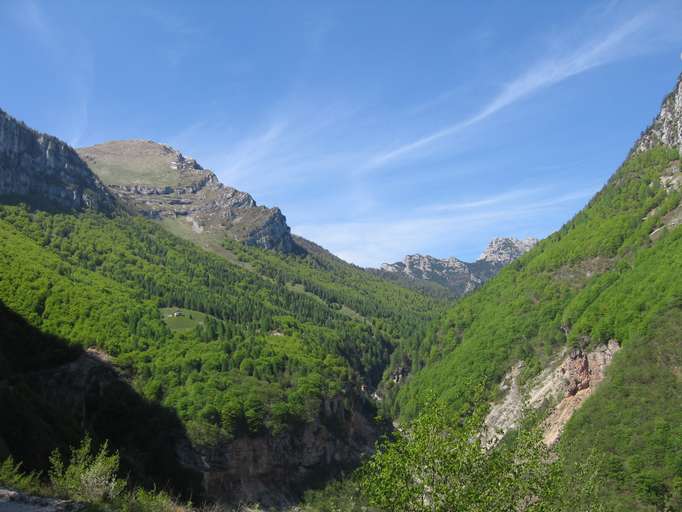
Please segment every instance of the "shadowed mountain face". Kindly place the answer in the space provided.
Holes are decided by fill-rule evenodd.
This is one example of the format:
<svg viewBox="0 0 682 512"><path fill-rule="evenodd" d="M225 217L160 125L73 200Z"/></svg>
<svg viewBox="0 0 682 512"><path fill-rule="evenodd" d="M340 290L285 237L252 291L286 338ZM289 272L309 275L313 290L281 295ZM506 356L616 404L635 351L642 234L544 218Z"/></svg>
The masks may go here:
<svg viewBox="0 0 682 512"><path fill-rule="evenodd" d="M386 263L378 270L373 271L378 274L412 288L417 288L437 296L444 295L455 297L459 297L474 290L496 274L506 265L532 248L538 241L533 238L522 240L513 238L497 238L492 240L478 260L472 263L465 262L453 257L446 259L439 259L431 256L413 255L406 256L403 261L390 264Z"/></svg>
<svg viewBox="0 0 682 512"><path fill-rule="evenodd" d="M51 210L81 210L85 208L91 208L106 212L113 211L116 202L100 181L95 177L73 149L57 138L37 132L0 110L0 195L4 203L23 201Z"/></svg>
<svg viewBox="0 0 682 512"><path fill-rule="evenodd" d="M71 345L58 337L43 332L9 309L0 300L0 409L7 412L0 423L0 460L9 455L23 462L26 469L44 470L50 453L55 447L65 452L68 447L78 445L86 432L98 443L108 440L112 449L119 451L123 468L137 483L150 486L172 487L176 492L195 493L200 489L197 474L179 465L176 456L176 448L188 444L183 425L171 410L146 400L138 394L101 353Z"/></svg>
<svg viewBox="0 0 682 512"><path fill-rule="evenodd" d="M259 206L249 194L221 184L214 173L202 167L193 159L187 158L171 147L150 141L129 140L125 141L115 141L79 149L78 153L113 193L135 212L157 220L162 220L170 230L187 238L199 239L224 236L266 249L274 249L289 253L296 250L286 219L279 209Z"/></svg>

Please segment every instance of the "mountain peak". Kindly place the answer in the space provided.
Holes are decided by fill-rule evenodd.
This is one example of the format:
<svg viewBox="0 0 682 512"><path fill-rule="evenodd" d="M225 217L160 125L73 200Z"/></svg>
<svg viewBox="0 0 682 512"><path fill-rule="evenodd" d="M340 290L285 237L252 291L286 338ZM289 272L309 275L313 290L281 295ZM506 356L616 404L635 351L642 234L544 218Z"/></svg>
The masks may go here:
<svg viewBox="0 0 682 512"><path fill-rule="evenodd" d="M279 209L259 206L250 194L222 184L215 174L171 146L148 140L118 140L79 149L81 157L109 188L115 194L133 210L148 217L164 221L177 234L193 239L202 234L209 235L228 236L251 245L288 252L296 250L286 219Z"/></svg>
<svg viewBox="0 0 682 512"><path fill-rule="evenodd" d="M400 262L382 264L380 269L376 271L385 277L398 280L409 286L419 282L429 281L447 289L451 295L458 297L475 289L497 273L501 268L531 249L538 241L534 238L529 238L522 240L510 237L493 239L478 260L472 263L465 262L455 257L440 259L432 256L416 254L407 256Z"/></svg>
<svg viewBox="0 0 682 512"><path fill-rule="evenodd" d="M539 240L531 237L522 240L512 237L499 237L492 240L484 251L479 257L479 261L484 261L492 263L506 265L532 248Z"/></svg>
<svg viewBox="0 0 682 512"><path fill-rule="evenodd" d="M157 187L173 187L189 185L207 176L211 177L217 181L217 177L210 171L203 169L193 158L187 158L179 151L168 145L148 140L133 140L112 141L84 148L77 149L80 155L90 166L94 168L102 181L109 186L139 185Z"/></svg>
<svg viewBox="0 0 682 512"><path fill-rule="evenodd" d="M674 89L664 100L661 106L659 113L651 125L643 133L640 138L635 144L632 152L640 152L648 150L658 145L664 145L673 147L682 152L682 75L681 73Z"/></svg>

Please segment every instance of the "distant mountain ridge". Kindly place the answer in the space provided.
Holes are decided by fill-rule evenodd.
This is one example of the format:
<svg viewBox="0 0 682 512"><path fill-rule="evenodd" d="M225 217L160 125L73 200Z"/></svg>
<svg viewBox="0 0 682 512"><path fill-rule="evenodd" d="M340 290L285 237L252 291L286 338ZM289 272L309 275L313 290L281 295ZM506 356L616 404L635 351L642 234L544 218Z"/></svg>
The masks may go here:
<svg viewBox="0 0 682 512"><path fill-rule="evenodd" d="M491 241L485 250L475 262L467 263L453 256L444 260L427 255L407 255L402 262L384 263L380 269L373 271L387 278L401 281L409 287L426 287L436 285L440 291L447 290L448 294L454 297L459 297L474 290L496 274L500 269L532 248L539 241L533 237L522 240L511 237L500 237Z"/></svg>
<svg viewBox="0 0 682 512"><path fill-rule="evenodd" d="M136 213L158 220L164 220L175 225L176 231L185 232L190 235L224 235L247 244L289 253L297 249L284 216L278 208L259 206L250 194L222 184L215 174L170 146L146 140L114 141L78 149L78 153L93 171L118 198Z"/></svg>

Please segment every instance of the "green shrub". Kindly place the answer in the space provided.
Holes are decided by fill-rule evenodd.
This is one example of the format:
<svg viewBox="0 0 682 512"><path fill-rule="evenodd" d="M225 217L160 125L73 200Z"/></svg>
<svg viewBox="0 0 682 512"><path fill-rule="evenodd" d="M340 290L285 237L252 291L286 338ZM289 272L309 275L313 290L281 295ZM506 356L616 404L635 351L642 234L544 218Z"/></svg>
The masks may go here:
<svg viewBox="0 0 682 512"><path fill-rule="evenodd" d="M121 509L124 512L174 512L182 509L170 496L162 492L149 491L139 488L129 494L125 495Z"/></svg>
<svg viewBox="0 0 682 512"><path fill-rule="evenodd" d="M95 503L106 501L112 501L120 495L126 486L126 482L117 478L119 466L119 453L108 454L108 444L105 442L97 453L93 453L91 440L87 435L80 446L71 450L71 456L67 466L56 448L50 457L50 464L49 477L55 493L61 496L80 501Z"/></svg>
<svg viewBox="0 0 682 512"><path fill-rule="evenodd" d="M0 463L0 485L1 485L24 492L35 493L40 490L40 486L39 475L35 473L24 474L21 470L21 462L15 464L14 459L10 456Z"/></svg>
<svg viewBox="0 0 682 512"><path fill-rule="evenodd" d="M605 510L595 500L595 479L601 466L593 454L587 453L583 463L575 463L568 472L552 450L543 444L540 418L530 414L527 426L522 427L506 442L490 450L484 449L480 441L480 415L474 414L464 419L452 414L444 403L438 402L426 406L411 424L395 432L394 439L380 443L374 455L360 468L358 475L361 489L369 504L385 511L402 512L510 512L514 511L535 512L583 511L594 512Z"/></svg>

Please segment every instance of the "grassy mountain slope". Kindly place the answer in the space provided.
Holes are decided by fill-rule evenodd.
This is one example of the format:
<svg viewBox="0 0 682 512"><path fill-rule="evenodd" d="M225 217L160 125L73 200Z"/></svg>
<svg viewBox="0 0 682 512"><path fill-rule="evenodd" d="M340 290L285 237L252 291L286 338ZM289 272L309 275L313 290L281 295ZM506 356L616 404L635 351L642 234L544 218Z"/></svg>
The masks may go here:
<svg viewBox="0 0 682 512"><path fill-rule="evenodd" d="M595 430L622 429L643 438L652 446L659 446L645 424L628 421L652 412L663 429L679 429L676 410L682 410L679 392L679 359L682 354L681 330L669 321L665 330L657 327L662 318L677 315L682 297L682 282L678 271L682 258L682 231L664 226L680 203L680 192L666 185L668 177L680 171L678 150L662 147L631 156L580 214L502 272L479 291L463 299L446 314L434 337L426 340L410 354L418 370L400 390L393 407L405 416L413 415L431 389L459 408L468 408L467 391L475 383L485 383L492 395L505 372L518 360L526 360L525 379L540 370L561 347L568 345L588 347L616 338L624 347L611 366L610 378L569 427L565 439L582 439L587 447L593 440L575 424L582 422ZM662 463L656 457L637 453L636 445L621 434L601 437L600 451L614 453L613 467L631 468L618 474L627 488L637 488L636 482ZM646 353L651 374L643 392L654 401L649 405L627 398L627 390L617 383L627 378L637 354ZM664 468L657 472L658 493L672 492L682 465L682 442L670 447ZM642 492L628 500L614 492L610 494L613 505L628 511L636 503L646 506L650 497ZM610 422L600 423L605 409L615 414ZM648 374L634 370L633 384ZM627 462L633 456L640 456L636 465Z"/></svg>

